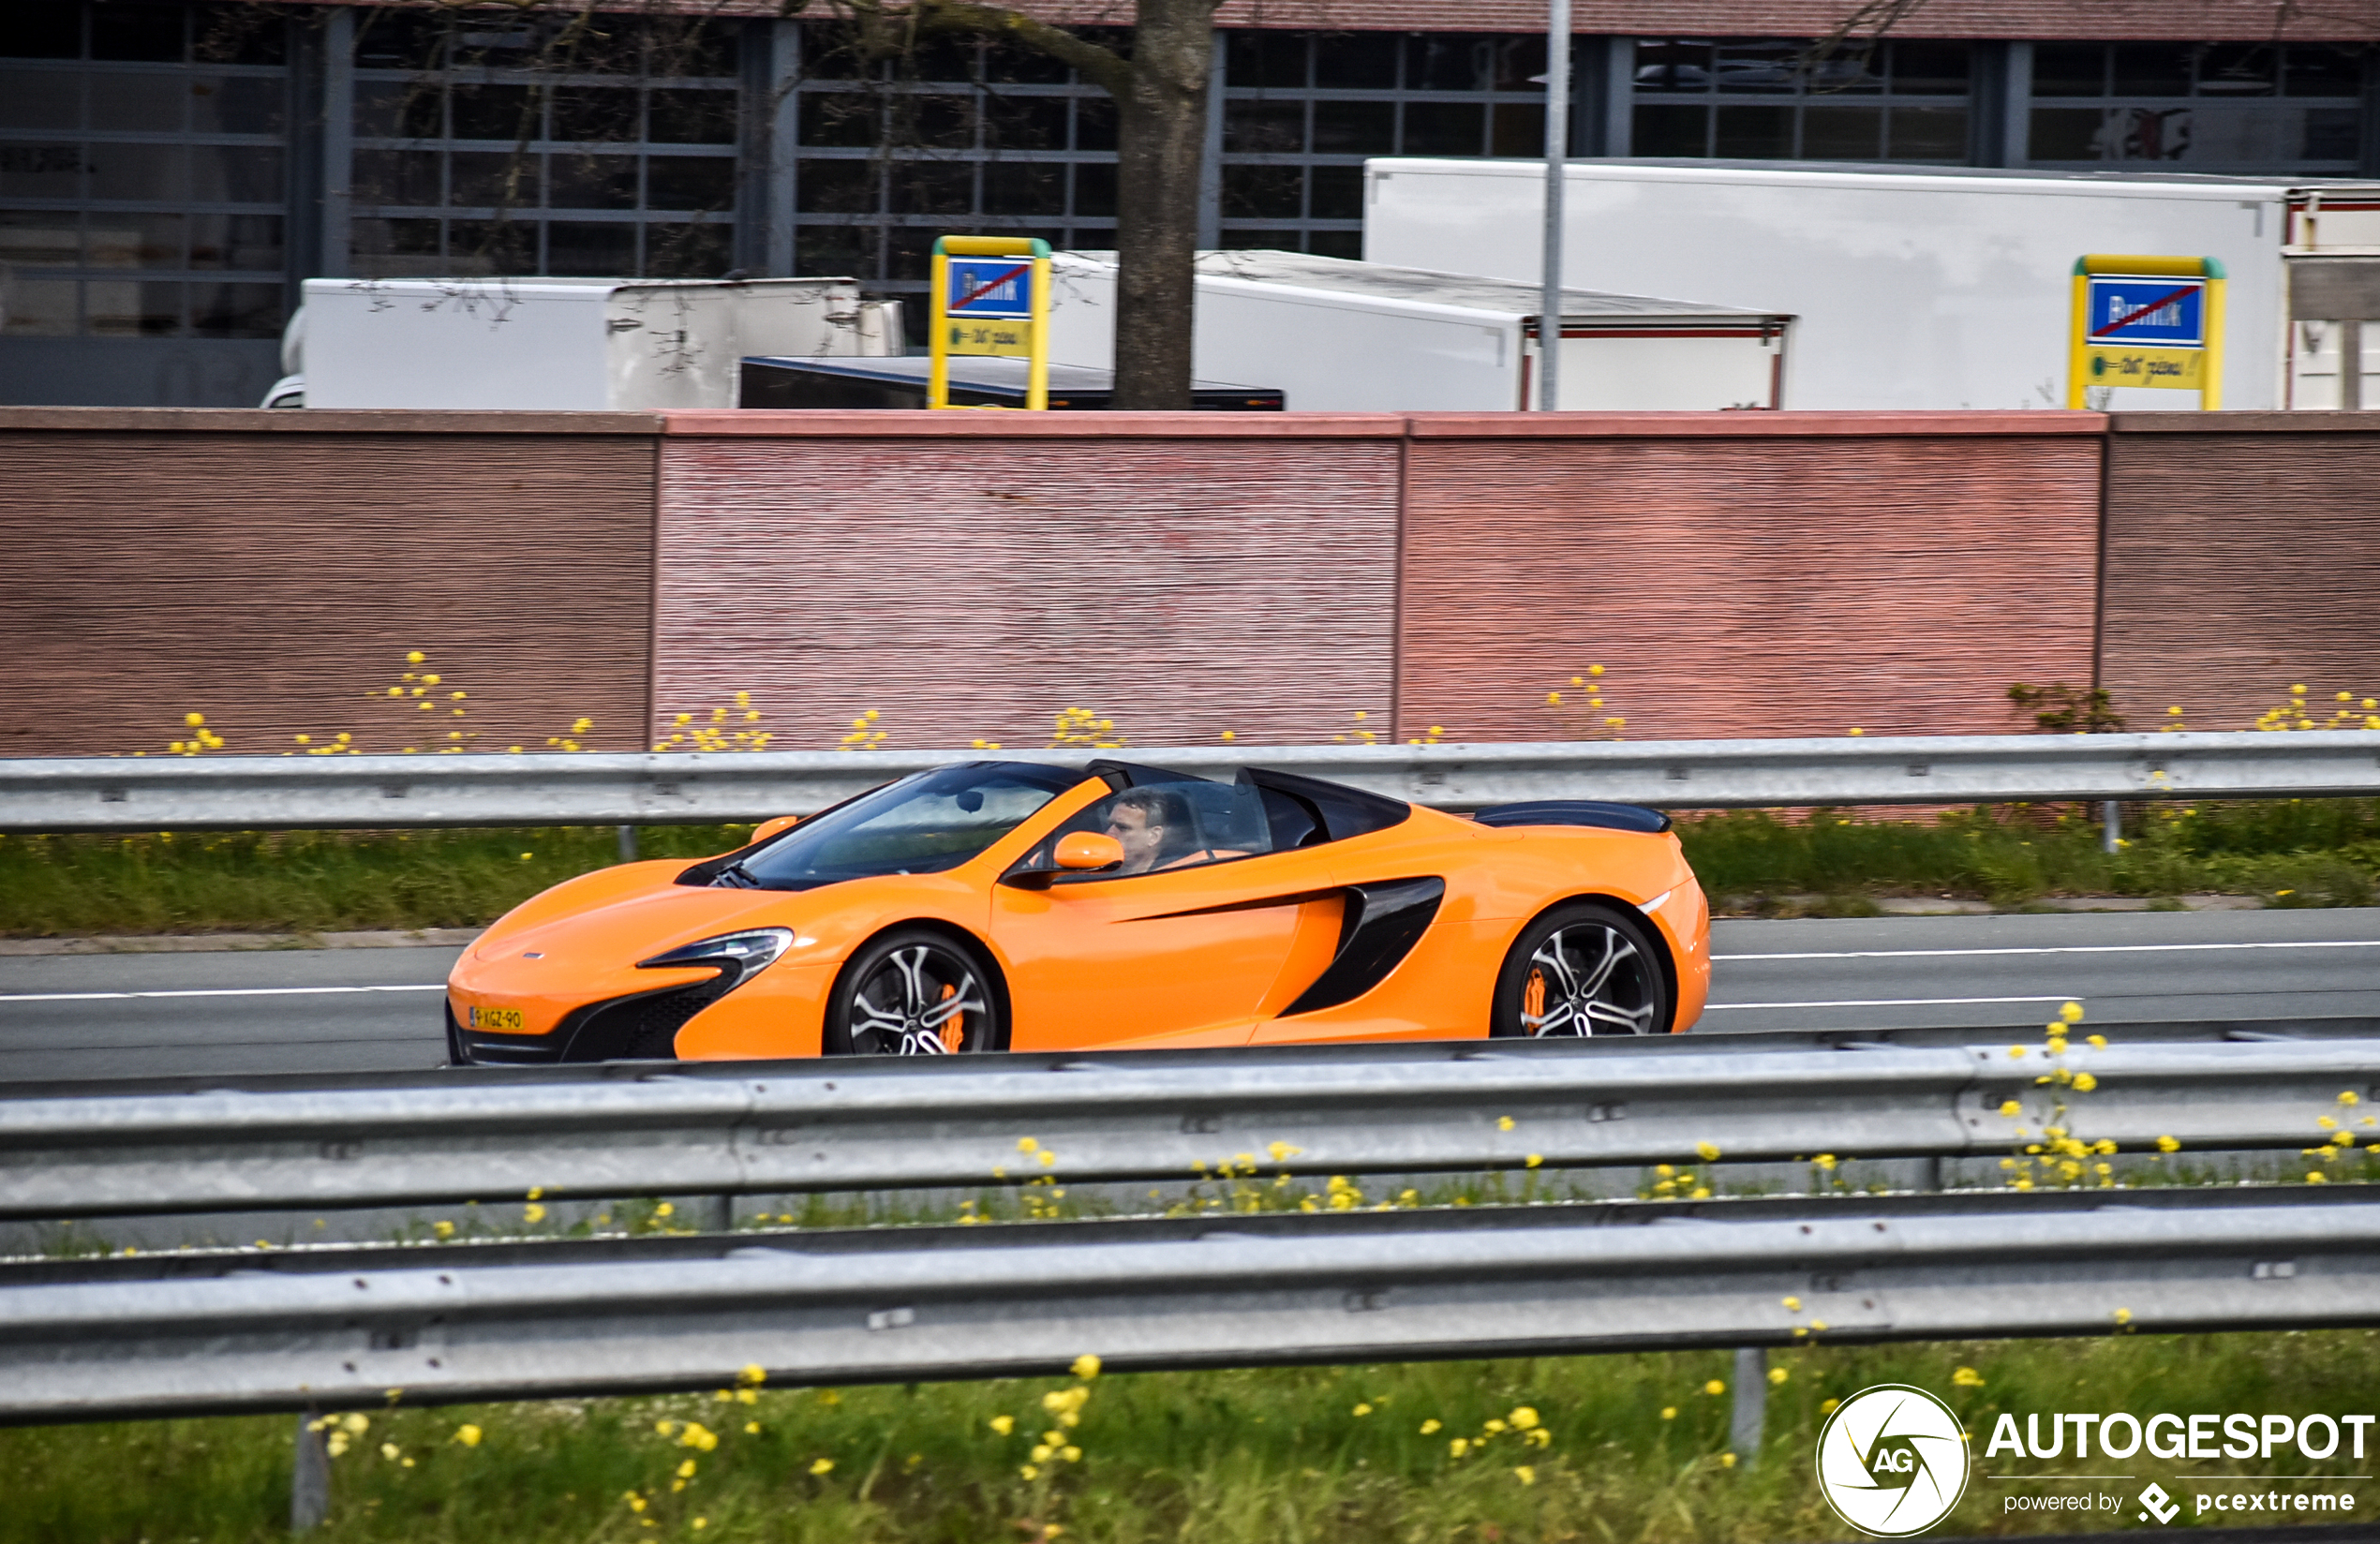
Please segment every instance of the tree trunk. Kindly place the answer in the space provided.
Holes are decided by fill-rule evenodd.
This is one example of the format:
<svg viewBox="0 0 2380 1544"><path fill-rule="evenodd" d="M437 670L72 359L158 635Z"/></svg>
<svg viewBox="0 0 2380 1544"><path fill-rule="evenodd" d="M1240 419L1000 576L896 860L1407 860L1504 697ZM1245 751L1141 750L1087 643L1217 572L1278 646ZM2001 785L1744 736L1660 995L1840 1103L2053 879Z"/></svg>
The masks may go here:
<svg viewBox="0 0 2380 1544"><path fill-rule="evenodd" d="M1214 0L1139 0L1127 92L1119 94L1118 277L1113 407L1120 408L1187 410L1191 406L1195 263L1212 48Z"/></svg>

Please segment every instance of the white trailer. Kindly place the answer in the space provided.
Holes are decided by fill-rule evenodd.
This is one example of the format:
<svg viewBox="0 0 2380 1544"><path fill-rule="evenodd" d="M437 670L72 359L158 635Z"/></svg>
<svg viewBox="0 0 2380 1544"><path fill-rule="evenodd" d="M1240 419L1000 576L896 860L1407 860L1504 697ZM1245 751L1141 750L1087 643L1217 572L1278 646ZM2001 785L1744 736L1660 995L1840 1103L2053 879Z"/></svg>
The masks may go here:
<svg viewBox="0 0 2380 1544"><path fill-rule="evenodd" d="M842 277L723 281L648 281L537 277L446 279L309 279L283 340L286 373L264 404L329 408L662 409L735 407L740 361L749 355L886 356L903 351L899 302L864 302L856 281Z"/></svg>
<svg viewBox="0 0 2380 1544"><path fill-rule="evenodd" d="M2071 273L2076 259L2090 253L2219 258L2228 274L2223 405L2229 409L2380 405L2380 337L2364 342L2361 321L2380 318L2380 185L2198 175L1894 169L1712 161L1578 160L1568 167L1563 280L1597 288L1711 293L1798 317L1784 395L1804 409L2059 408L2066 399ZM1491 273L1534 284L1540 272L1542 163L1384 158L1367 163L1365 256L1375 261ZM2094 407L2174 409L2196 407L2194 393L2127 389L2091 393ZM2343 384L2338 362L2346 355L2359 363Z"/></svg>
<svg viewBox="0 0 2380 1544"><path fill-rule="evenodd" d="M1530 406L1540 295L1534 286L1493 278L1280 251L1229 250L1198 253L1193 368L1198 378L1278 387L1291 411L1512 410ZM1570 290L1561 320L1561 407L1580 410L1777 408L1790 316L1781 312ZM1114 356L1115 258L1111 252L1070 252L1054 257L1049 349L1053 363L1108 369Z"/></svg>

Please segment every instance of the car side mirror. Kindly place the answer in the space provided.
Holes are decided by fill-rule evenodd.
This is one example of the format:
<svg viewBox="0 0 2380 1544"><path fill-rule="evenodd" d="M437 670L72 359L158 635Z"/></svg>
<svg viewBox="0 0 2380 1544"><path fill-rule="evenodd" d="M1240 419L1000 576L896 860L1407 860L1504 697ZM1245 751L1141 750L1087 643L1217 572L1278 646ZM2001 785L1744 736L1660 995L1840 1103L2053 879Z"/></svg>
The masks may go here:
<svg viewBox="0 0 2380 1544"><path fill-rule="evenodd" d="M1119 867L1125 858L1121 841L1103 833L1076 832L1060 839L1053 855L1053 868L1020 868L1004 876L1003 883L1018 888L1045 889L1061 874L1094 872Z"/></svg>
<svg viewBox="0 0 2380 1544"><path fill-rule="evenodd" d="M756 844L770 839L796 824L801 817L793 815L786 815L772 818L760 824L752 833L750 844Z"/></svg>

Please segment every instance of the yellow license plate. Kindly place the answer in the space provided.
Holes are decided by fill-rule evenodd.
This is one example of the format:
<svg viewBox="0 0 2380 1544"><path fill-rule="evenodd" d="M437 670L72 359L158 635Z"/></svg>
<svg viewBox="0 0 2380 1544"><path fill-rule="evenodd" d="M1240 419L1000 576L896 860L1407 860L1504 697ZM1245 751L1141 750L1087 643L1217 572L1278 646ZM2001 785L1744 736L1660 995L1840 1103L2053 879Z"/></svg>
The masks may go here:
<svg viewBox="0 0 2380 1544"><path fill-rule="evenodd" d="M524 1016L518 1009L473 1007L469 1010L469 1025L471 1029L500 1032L523 1032L525 1029Z"/></svg>

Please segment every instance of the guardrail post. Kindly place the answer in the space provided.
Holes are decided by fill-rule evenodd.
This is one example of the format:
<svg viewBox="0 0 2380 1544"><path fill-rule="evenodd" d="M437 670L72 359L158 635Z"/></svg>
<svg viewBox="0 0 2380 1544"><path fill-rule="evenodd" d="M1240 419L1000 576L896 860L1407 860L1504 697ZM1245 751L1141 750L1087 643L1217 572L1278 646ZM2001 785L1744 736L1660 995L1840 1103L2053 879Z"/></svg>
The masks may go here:
<svg viewBox="0 0 2380 1544"><path fill-rule="evenodd" d="M2110 800L2103 802L2103 851L2112 855L2120 847L2121 820L2120 806L2117 801Z"/></svg>
<svg viewBox="0 0 2380 1544"><path fill-rule="evenodd" d="M1763 1436L1767 1379L1767 1353L1763 1347L1740 1347L1735 1352L1731 1444L1739 1466L1748 1469L1757 1465Z"/></svg>
<svg viewBox="0 0 2380 1544"><path fill-rule="evenodd" d="M617 829L618 861L624 863L636 861L638 857L638 838L637 827L632 824L621 824Z"/></svg>
<svg viewBox="0 0 2380 1544"><path fill-rule="evenodd" d="M310 1408L297 1417L290 1510L290 1529L293 1534L305 1534L323 1522L329 1507L331 1476L326 1435L314 1425L320 1416Z"/></svg>

